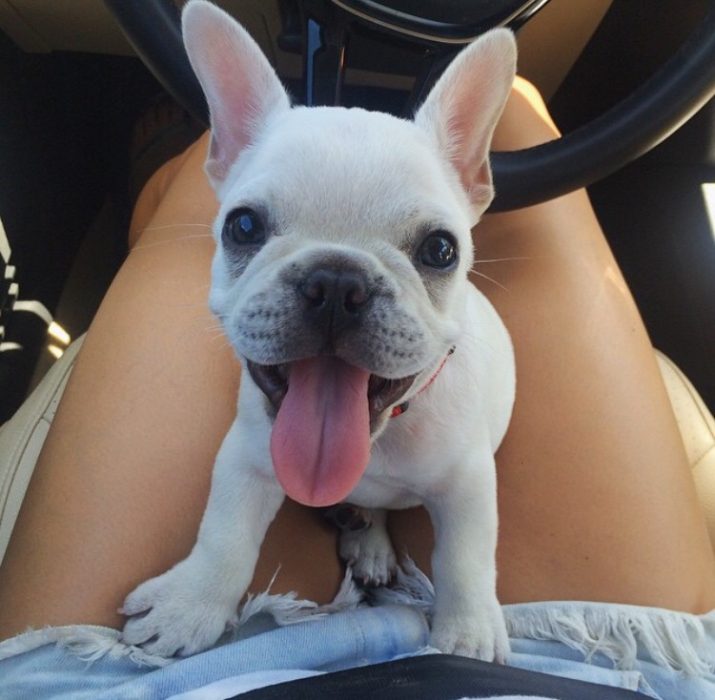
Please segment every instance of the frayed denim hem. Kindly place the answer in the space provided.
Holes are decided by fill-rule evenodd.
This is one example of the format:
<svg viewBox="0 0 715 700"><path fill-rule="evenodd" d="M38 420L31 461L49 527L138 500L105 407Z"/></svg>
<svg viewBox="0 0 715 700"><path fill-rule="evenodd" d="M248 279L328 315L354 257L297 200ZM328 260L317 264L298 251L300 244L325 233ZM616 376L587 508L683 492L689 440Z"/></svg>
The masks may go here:
<svg viewBox="0 0 715 700"><path fill-rule="evenodd" d="M715 610L702 616L656 608L595 602L555 601L507 605L503 607L510 638L559 642L581 653L587 662L599 653L609 659L618 670L633 670L639 658L693 676L705 676L715 673ZM332 603L322 606L310 601L298 599L295 593L275 595L268 591L248 597L220 643L236 641L264 629L255 627L259 617L270 616L276 625L282 626L315 620L329 614L365 605L376 606L388 604L406 605L421 610L429 620L435 592L430 579L407 558L391 587L364 592L355 585L348 570L338 593ZM139 665L161 667L176 660L148 654L138 647L123 644L118 630L92 625L74 625L32 630L0 643L0 660L52 642L89 663L108 654L109 658L128 658Z"/></svg>
<svg viewBox="0 0 715 700"><path fill-rule="evenodd" d="M657 665L694 676L706 676L715 673L715 610L702 616L656 608L608 603L568 601L550 601L507 605L503 606L509 637L513 639L527 639L558 642L581 653L588 663L597 653L606 656L618 670L632 670L636 668L638 659L651 661ZM431 581L408 559L399 571L393 586L376 590L372 596L375 604L417 605L428 617L434 601L434 591Z"/></svg>
<svg viewBox="0 0 715 700"><path fill-rule="evenodd" d="M352 572L348 569L334 600L329 604L321 606L309 600L299 599L294 592L278 595L269 593L278 572L274 576L265 592L257 594L249 594L219 642L225 644L245 638L274 626L285 626L319 619L333 613L356 608L364 601L364 595L352 579ZM108 627L92 625L69 625L29 630L0 643L0 661L38 648L48 644L55 644L83 661L90 663L106 656L111 659L127 659L141 666L160 668L175 662L177 658L168 658L147 653L141 647L125 644L120 631Z"/></svg>
<svg viewBox="0 0 715 700"><path fill-rule="evenodd" d="M163 697L206 685L226 677L291 669L302 672L340 670L430 651L428 626L434 598L432 583L411 561L407 561L390 587L364 591L356 587L348 570L337 598L327 607L297 598L296 594L272 595L269 590L246 600L217 646L193 657L165 659L121 642L121 631L84 624L32 630L0 643L0 689L5 687L13 698L30 697L52 687L60 697L83 698ZM603 603L566 601L507 605L503 607L513 651L507 663L522 668L635 690L655 698L715 698L715 612L700 616L653 608Z"/></svg>

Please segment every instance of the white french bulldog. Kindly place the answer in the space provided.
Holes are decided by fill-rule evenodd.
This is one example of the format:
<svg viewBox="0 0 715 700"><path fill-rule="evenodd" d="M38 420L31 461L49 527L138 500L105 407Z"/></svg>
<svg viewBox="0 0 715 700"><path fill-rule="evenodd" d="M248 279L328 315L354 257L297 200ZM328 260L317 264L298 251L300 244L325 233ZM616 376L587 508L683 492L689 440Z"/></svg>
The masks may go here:
<svg viewBox="0 0 715 700"><path fill-rule="evenodd" d="M220 9L203 0L191 0L182 14L186 48L210 104L212 138L206 169L221 204L214 228L217 244L209 299L244 367L237 416L217 456L207 508L192 553L169 571L140 585L125 601L123 640L158 655L190 655L211 646L225 630L251 580L264 536L285 496L312 507L348 502L374 510L370 528L344 534L340 553L352 562L357 577L377 583L388 581L396 557L385 528L385 510L425 504L435 527L432 644L443 651L503 662L510 648L496 592L497 505L494 454L507 428L514 397L514 358L507 332L490 304L467 280L474 259L470 231L494 197L487 153L515 74L515 41L508 30L495 30L478 39L452 62L412 121L359 109L294 107L266 58L244 29Z"/></svg>

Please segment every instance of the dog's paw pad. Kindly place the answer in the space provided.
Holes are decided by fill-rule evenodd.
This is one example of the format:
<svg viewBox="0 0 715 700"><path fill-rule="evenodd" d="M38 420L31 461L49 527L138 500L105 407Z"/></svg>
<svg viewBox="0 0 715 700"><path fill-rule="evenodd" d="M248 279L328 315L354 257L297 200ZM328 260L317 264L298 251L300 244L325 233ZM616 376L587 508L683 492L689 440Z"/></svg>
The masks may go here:
<svg viewBox="0 0 715 700"><path fill-rule="evenodd" d="M387 585L395 575L397 567L397 562L394 550L386 531L382 528L374 527L367 530L342 533L340 541L340 556L352 567L353 578L366 587L377 587Z"/></svg>
<svg viewBox="0 0 715 700"><path fill-rule="evenodd" d="M153 605L153 600L152 596L145 587L145 584L142 584L129 595L125 600L122 606L118 610L119 613L127 617L144 616L150 611ZM150 583L153 579L145 583Z"/></svg>
<svg viewBox="0 0 715 700"><path fill-rule="evenodd" d="M216 642L223 633L236 612L230 606L214 603L202 588L179 574L175 569L142 584L128 596L121 609L128 618L122 632L122 641L129 645L140 647L149 654L167 657L179 655L186 656L205 650Z"/></svg>
<svg viewBox="0 0 715 700"><path fill-rule="evenodd" d="M430 644L444 653L474 658L479 660L504 664L509 654L510 648L509 641L503 616L500 607L496 605L480 606L479 610L473 614L463 614L452 616L436 615L433 624Z"/></svg>
<svg viewBox="0 0 715 700"><path fill-rule="evenodd" d="M148 654L166 657L191 655L207 649L216 642L226 629L227 623L224 615L207 609L202 610L202 616L184 614L182 618L168 619L166 610L155 609L141 619L132 618L127 621L122 632L122 641L129 645L140 647Z"/></svg>

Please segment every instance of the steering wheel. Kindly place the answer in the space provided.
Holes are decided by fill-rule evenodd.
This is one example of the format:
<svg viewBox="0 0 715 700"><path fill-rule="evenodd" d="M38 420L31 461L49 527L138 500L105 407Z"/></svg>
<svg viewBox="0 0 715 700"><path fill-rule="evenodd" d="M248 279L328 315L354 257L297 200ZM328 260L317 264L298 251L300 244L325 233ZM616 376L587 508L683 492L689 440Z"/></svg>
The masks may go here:
<svg viewBox="0 0 715 700"><path fill-rule="evenodd" d="M659 144L699 110L715 93L715 0L711 0L707 14L678 51L654 74L630 95L599 117L556 140L521 151L492 153L491 160L497 196L490 211L503 211L536 204L588 185L617 170ZM345 21L372 22L386 31L412 37L426 45L451 47L441 55L454 55L454 49L490 27L504 25L516 28L532 16L549 0L464 0L460 2L440 3L421 0L394 0L390 3L371 0L306 0L313 8L320 6L330 11L327 16ZM172 0L105 0L140 57L171 94L206 125L207 111L203 94L183 48L178 10ZM333 43L322 44L320 26L306 28L306 53L315 55L341 49ZM443 59L436 64L442 69L447 63ZM334 93L339 96L339 81Z"/></svg>

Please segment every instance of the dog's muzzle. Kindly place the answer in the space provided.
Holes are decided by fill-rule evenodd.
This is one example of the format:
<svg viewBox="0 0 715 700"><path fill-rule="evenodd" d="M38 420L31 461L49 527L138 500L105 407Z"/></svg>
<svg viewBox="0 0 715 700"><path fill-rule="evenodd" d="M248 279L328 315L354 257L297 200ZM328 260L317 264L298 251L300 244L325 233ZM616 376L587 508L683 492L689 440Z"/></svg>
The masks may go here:
<svg viewBox="0 0 715 700"><path fill-rule="evenodd" d="M382 414L389 408L398 403L411 387L417 375L415 374L399 379L389 379L373 374L369 378L367 395L369 410L371 431L376 427ZM277 413L288 390L291 363L272 365L262 365L248 360L247 365L250 374L256 384L266 396L273 409Z"/></svg>
<svg viewBox="0 0 715 700"><path fill-rule="evenodd" d="M269 395L277 402L270 442L270 450L276 477L285 491L292 499L309 506L329 506L344 500L361 479L370 459L371 436L383 409L404 391L411 381L382 379L357 366L348 363L336 355L319 355L276 366L263 366L249 363L249 371L259 386L265 386Z"/></svg>
<svg viewBox="0 0 715 700"><path fill-rule="evenodd" d="M352 260L342 257L322 259L288 281L297 302L296 311L302 322L302 340L309 339L302 348L304 357L290 362L275 364L260 364L249 360L248 369L253 379L266 396L274 410L278 412L289 389L293 364L312 358L334 358L337 364L314 362L314 366L339 367L342 361L343 367L360 369L361 345L367 340L368 348L372 326L370 317L379 294L378 289L371 285L369 272ZM377 427L382 414L404 396L414 381L416 374L397 379L390 379L371 373L366 385L371 431ZM285 348L287 358L296 347ZM349 371L343 375L348 378L352 376ZM362 378L368 374L363 371Z"/></svg>
<svg viewBox="0 0 715 700"><path fill-rule="evenodd" d="M275 473L284 490L292 499L309 506L332 505L344 499L358 483L369 462L372 436L377 433L386 411L402 400L414 382L417 375L394 379L370 372L383 366L389 375L388 366L375 356L375 349L384 347L384 339L375 334L375 306L380 298L379 287L370 284L368 272L352 261L325 258L303 271L292 268L293 278L284 280L290 290L293 334L277 323L278 333L283 332L283 342L275 347L280 352L269 357L271 364L246 361L250 375L266 396L275 413L271 434L270 447Z"/></svg>
<svg viewBox="0 0 715 700"><path fill-rule="evenodd" d="M371 298L365 273L358 269L339 267L322 266L314 269L298 284L299 291L306 303L304 315L307 322L325 336L328 346L333 345L335 340L360 321Z"/></svg>

